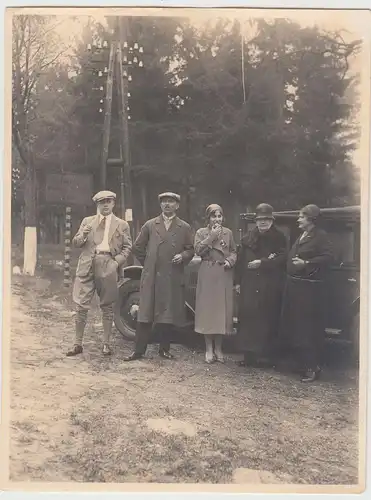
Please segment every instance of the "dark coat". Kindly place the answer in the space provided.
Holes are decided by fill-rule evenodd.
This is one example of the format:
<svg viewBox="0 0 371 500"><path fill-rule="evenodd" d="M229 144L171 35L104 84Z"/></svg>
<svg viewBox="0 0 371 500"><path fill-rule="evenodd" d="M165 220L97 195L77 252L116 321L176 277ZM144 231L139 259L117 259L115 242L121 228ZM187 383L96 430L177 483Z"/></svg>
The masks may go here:
<svg viewBox="0 0 371 500"><path fill-rule="evenodd" d="M239 314L239 325L237 339L239 350L253 352L258 355L264 355L270 348L278 332L277 326L280 314L284 272L284 266L286 259L286 240L284 234L273 225L266 233L260 233L256 227L243 237L238 254L235 272L235 282L240 285ZM248 269L248 263L257 259L262 261L259 269ZM269 258L270 254L275 254L274 258Z"/></svg>
<svg viewBox="0 0 371 500"><path fill-rule="evenodd" d="M304 239L298 238L289 252L287 260L287 276L283 304L281 330L282 340L287 347L296 349L300 358L299 362L304 369L313 369L320 364L321 351L325 325L326 299L325 282L326 274L333 257L332 246L326 232L318 228L314 228ZM292 264L292 259L296 256L309 262L303 269L299 270Z"/></svg>
<svg viewBox="0 0 371 500"><path fill-rule="evenodd" d="M193 236L190 225L176 216L173 220L170 227L167 231L161 215L144 224L133 246L133 253L144 267L141 278L140 291L140 299L138 315L138 321L149 323L165 323L182 326L186 323L185 310L185 283L184 268L194 257ZM175 255L181 253L184 261L180 264L173 264L172 260Z"/></svg>

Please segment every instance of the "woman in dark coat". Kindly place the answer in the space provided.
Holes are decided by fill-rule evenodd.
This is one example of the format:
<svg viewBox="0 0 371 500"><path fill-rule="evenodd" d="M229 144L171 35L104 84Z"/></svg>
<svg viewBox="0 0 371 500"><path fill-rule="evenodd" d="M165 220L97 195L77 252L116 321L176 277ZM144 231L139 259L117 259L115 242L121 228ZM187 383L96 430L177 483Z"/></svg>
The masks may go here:
<svg viewBox="0 0 371 500"><path fill-rule="evenodd" d="M241 366L255 365L260 366L265 366L273 363L274 352L278 331L277 326L279 322L284 274L284 265L286 258L286 239L283 233L276 228L274 224L273 207L263 202L256 209L256 227L248 232L242 239L238 255L235 273L235 282L240 293L239 308L239 325L237 337L237 345L240 351L244 353L244 359L237 364Z"/></svg>
<svg viewBox="0 0 371 500"><path fill-rule="evenodd" d="M206 209L207 226L198 230L195 236L195 253L202 258L198 274L196 294L195 321L195 331L204 335L206 347L206 362L210 363L214 361L225 362L222 350L222 343L223 335L233 334L233 268L236 261L237 253L232 231L222 226L223 218L223 211L219 205L213 204Z"/></svg>
<svg viewBox="0 0 371 500"><path fill-rule="evenodd" d="M287 280L285 290L282 315L282 332L284 344L294 350L303 382L312 382L319 376L322 350L322 343L324 339L326 298L324 283L326 272L332 260L332 248L328 237L325 231L316 226L320 215L320 209L315 205L307 205L299 213L298 224L302 232L294 244L288 255L287 264Z"/></svg>

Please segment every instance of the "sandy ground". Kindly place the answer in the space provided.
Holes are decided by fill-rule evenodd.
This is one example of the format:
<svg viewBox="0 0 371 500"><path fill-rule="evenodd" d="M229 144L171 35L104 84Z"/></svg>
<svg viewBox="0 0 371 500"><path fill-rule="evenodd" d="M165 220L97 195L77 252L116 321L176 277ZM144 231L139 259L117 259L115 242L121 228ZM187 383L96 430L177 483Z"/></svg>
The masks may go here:
<svg viewBox="0 0 371 500"><path fill-rule="evenodd" d="M293 375L254 369L238 369L231 356L225 365L217 364L209 366L203 362L203 353L193 351L181 346L174 346L177 361L158 359L154 345L148 349L153 358L124 364L123 357L131 351L131 345L116 332L112 343L114 354L109 360L101 355L101 329L97 310L92 311L86 333L84 355L74 358L66 358L65 353L73 340L73 318L71 314L70 291L65 291L52 279L18 277L13 278L12 294L11 381L11 445L10 478L14 481L141 482L196 482L219 483L259 481L265 483L336 484L357 484L357 429L358 383L356 371L336 369L326 371L322 380L310 385L301 384ZM261 471L258 480L253 471Z"/></svg>

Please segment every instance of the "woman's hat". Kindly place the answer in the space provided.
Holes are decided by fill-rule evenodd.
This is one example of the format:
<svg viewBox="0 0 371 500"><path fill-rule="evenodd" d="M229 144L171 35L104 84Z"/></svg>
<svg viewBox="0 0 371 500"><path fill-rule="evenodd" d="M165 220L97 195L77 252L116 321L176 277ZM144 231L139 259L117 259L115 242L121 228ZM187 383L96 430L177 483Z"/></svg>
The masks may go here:
<svg viewBox="0 0 371 500"><path fill-rule="evenodd" d="M270 219L274 220L273 210L272 206L266 203L261 203L256 207L255 214L255 219Z"/></svg>
<svg viewBox="0 0 371 500"><path fill-rule="evenodd" d="M320 216L321 212L320 208L317 205L313 204L309 204L302 208L300 212L308 218L312 220L315 220Z"/></svg>
<svg viewBox="0 0 371 500"><path fill-rule="evenodd" d="M221 206L217 204L211 204L206 208L206 212L205 213L206 219L209 219L211 215L212 214L217 211L220 211L223 216L223 210Z"/></svg>

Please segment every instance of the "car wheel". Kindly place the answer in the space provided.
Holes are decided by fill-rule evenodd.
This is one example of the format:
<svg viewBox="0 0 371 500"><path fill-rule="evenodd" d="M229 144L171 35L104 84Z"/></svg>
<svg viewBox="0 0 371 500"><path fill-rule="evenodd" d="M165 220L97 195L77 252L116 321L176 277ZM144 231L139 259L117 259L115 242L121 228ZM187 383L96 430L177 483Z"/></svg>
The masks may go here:
<svg viewBox="0 0 371 500"><path fill-rule="evenodd" d="M122 284L119 289L119 298L115 306L114 321L116 328L125 339L133 341L135 339L136 325L136 317L132 315L133 309L138 309L139 302L140 280L129 280Z"/></svg>

